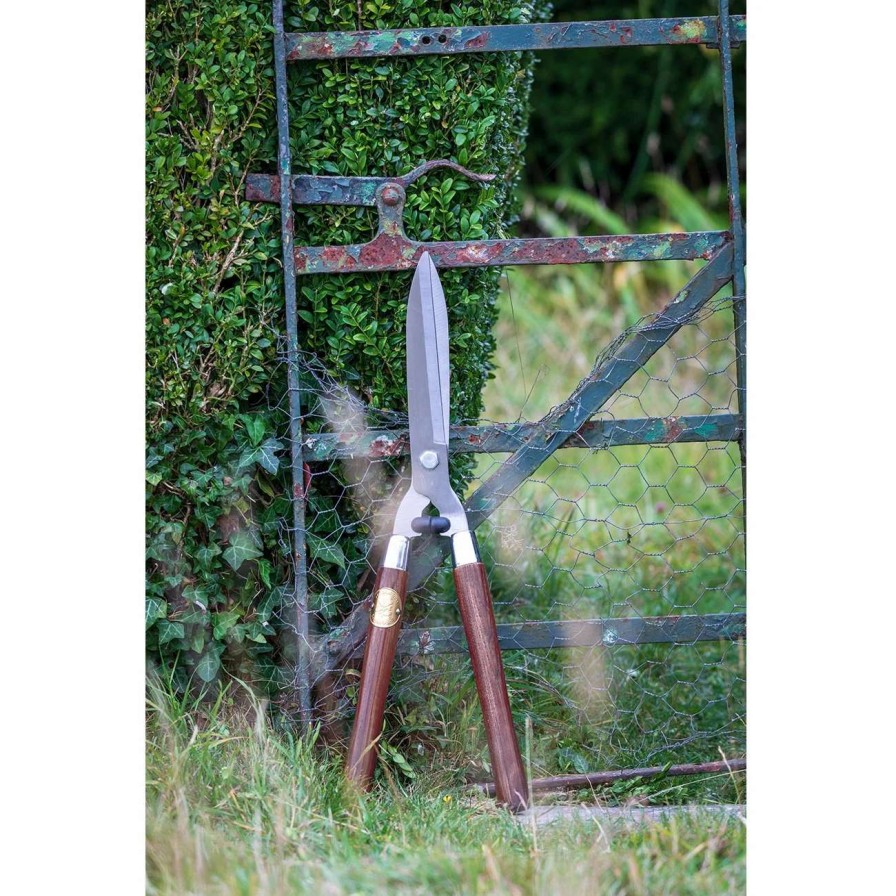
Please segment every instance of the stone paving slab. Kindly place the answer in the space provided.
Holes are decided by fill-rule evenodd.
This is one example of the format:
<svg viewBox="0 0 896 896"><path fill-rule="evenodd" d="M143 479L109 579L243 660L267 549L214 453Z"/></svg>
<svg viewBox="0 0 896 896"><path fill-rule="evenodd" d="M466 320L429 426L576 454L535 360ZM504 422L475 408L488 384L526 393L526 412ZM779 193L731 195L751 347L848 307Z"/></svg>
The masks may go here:
<svg viewBox="0 0 896 896"><path fill-rule="evenodd" d="M633 806L629 807L575 806L536 806L514 816L520 823L541 825L570 820L579 821L593 821L603 825L630 827L660 822L685 816L698 818L723 817L746 819L746 806L742 804L725 804L721 805L686 805L653 807Z"/></svg>

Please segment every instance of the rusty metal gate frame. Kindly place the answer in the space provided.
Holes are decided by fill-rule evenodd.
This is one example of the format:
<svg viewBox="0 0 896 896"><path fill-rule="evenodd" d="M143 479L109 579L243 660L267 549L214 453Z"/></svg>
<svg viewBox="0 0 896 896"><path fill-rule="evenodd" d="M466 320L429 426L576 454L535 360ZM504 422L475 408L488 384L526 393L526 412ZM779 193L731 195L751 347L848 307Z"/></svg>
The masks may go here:
<svg viewBox="0 0 896 896"><path fill-rule="evenodd" d="M305 463L351 456L397 457L408 453L407 431L369 431L350 443L330 434L303 435L295 277L310 274L409 270L426 250L440 268L530 264L567 264L654 260L704 259L708 261L659 313L642 324L587 376L568 399L536 423L452 427L450 449L454 453L508 452L511 456L464 502L472 529L477 527L557 450L566 446L602 448L682 442L733 441L739 445L746 508L746 411L745 232L739 190L731 50L746 40L746 17L729 15L729 0L718 1L718 16L700 17L289 34L284 27L283 0L273 0L278 146L278 175L251 174L247 180L247 200L280 204L285 294L293 517L294 609L298 644L294 683L302 726L310 724L313 681L360 652L367 618L356 611L361 624L346 623L322 645L309 641L305 536ZM481 183L495 175L476 174L448 160L433 160L394 178L293 175L289 143L287 63L312 60L684 44L702 44L720 52L729 216L727 231L418 243L406 237L402 218L407 187L427 172L444 166ZM732 284L738 413L672 418L595 421L590 420L666 342L728 284ZM501 649L688 642L745 638L745 613L716 614L509 624L498 625ZM375 206L379 228L370 243L342 246L294 246L294 205ZM466 646L460 627L403 631L398 649L405 653L462 651ZM446 539L431 539L417 552L408 587L416 587L441 563L447 552Z"/></svg>

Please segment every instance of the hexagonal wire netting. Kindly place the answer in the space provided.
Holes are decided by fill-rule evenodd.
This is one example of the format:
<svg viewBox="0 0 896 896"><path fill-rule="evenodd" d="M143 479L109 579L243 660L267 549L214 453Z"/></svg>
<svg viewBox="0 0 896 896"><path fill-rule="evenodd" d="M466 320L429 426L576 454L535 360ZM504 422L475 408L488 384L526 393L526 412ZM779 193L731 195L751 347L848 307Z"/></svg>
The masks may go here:
<svg viewBox="0 0 896 896"><path fill-rule="evenodd" d="M731 299L717 296L696 312L616 391L516 488L499 494L497 507L476 530L489 576L515 722L532 777L741 758L745 749L745 675L743 642L745 611L744 505L737 410L736 355ZM314 708L329 740L345 741L351 723L373 579L397 503L408 485L407 414L369 408L306 356L306 427L317 434L305 436L307 573L314 651L311 664ZM489 779L489 757L448 561L431 552L440 536L420 536L411 563L411 585L381 745L382 760L403 775L421 758L473 781ZM612 360L623 357L634 339L656 330L662 311L618 329L624 315L619 306L607 320L583 318L579 345L542 328L521 336L512 314L501 317L497 373L486 393L486 413L512 414L517 401L516 422L458 421L452 438L453 464L473 463L463 495L472 497L555 410L549 396L600 380ZM588 346L607 346L588 362Z"/></svg>

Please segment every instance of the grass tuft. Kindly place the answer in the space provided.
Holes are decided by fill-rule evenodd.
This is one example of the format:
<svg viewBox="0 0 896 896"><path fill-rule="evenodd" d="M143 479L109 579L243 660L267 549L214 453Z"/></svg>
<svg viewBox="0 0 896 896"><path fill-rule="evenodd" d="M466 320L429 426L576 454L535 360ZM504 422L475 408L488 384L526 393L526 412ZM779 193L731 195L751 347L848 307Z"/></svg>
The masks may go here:
<svg viewBox="0 0 896 896"><path fill-rule="evenodd" d="M745 839L742 822L714 817L674 819L646 828L623 830L582 822L553 824L541 830L516 820L489 799L446 785L441 777L425 773L410 783L388 778L369 794L357 795L345 785L339 758L319 747L314 733L304 738L271 729L264 704L235 682L212 703L174 698L157 682L150 683L147 722L147 892L153 896L278 896L306 892L334 894L649 893L717 894L743 892Z"/></svg>

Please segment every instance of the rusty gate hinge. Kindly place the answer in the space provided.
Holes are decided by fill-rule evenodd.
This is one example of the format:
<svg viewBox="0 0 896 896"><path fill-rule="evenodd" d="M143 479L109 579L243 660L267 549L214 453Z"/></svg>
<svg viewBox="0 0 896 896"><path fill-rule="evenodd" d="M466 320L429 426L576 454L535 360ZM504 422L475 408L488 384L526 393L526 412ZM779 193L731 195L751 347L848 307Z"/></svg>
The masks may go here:
<svg viewBox="0 0 896 896"><path fill-rule="evenodd" d="M381 177L327 175L298 175L291 178L291 193L293 203L297 205L344 205L373 207L378 205L377 192L396 187L402 190L424 175L437 168L449 168L476 182L489 182L495 179L495 174L477 174L450 160L441 159L423 163L406 174L391 178ZM247 178L246 197L249 201L279 203L280 177L275 175L250 174ZM395 207L394 201L389 207Z"/></svg>
<svg viewBox="0 0 896 896"><path fill-rule="evenodd" d="M390 178L353 176L297 175L292 177L290 195L294 205L346 205L376 207L378 212L378 228L373 240L362 244L295 247L295 274L313 274L411 270L425 251L429 252L438 268L532 264L558 264L708 258L732 237L727 231L587 236L575 237L423 242L409 239L404 230L405 187L435 168L449 168L476 182L487 183L495 179L495 174L476 174L449 160L426 161L406 174ZM280 196L280 178L275 175L250 174L247 179L246 200L277 203Z"/></svg>

